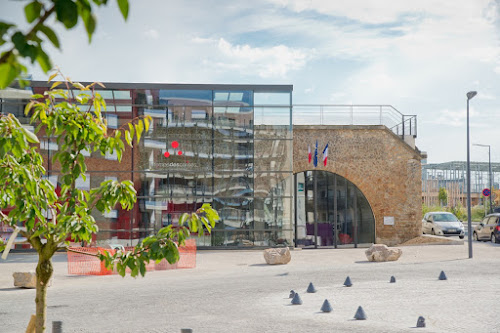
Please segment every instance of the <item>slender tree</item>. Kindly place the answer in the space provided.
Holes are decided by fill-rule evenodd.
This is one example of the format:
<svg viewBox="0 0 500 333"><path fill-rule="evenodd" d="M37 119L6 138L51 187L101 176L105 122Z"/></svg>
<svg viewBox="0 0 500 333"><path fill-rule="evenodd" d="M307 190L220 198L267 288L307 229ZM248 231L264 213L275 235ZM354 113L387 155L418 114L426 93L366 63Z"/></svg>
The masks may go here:
<svg viewBox="0 0 500 333"><path fill-rule="evenodd" d="M128 180L120 182L112 180L104 181L98 187L87 190L80 189L75 185L80 177L84 179L87 166L84 152L116 153L120 162L126 145L131 146L140 140L144 131L149 129L150 117L139 117L115 130L109 129L102 112L105 108L105 101L94 89L100 82L86 86L64 79L53 83L51 90L42 95L33 95L34 100L27 105L25 112L31 116L31 122L37 126L34 134L24 128L12 114L0 116L0 180L0 210L11 209L7 214L0 212L0 221L14 228L22 221L23 226L20 231L38 253L36 296L36 332L45 331L47 286L53 272L52 257L57 250L64 249L70 251L68 239L78 242L84 241L89 242L98 231L98 227L91 213L94 208L103 213L108 212L118 205L127 210L131 209L136 201L136 191L132 182ZM159 230L156 235L152 235L139 242L133 251L125 252L119 251L112 255L107 252L95 255L110 268L116 265L117 272L124 277L127 266L133 276L146 273L146 263L152 260L158 261L165 258L170 264L179 260L178 244L182 245L191 232L202 234L206 229L210 232L219 218L217 212L205 203L197 212L181 215L178 228L170 225ZM60 147L53 157L53 162L60 165L59 179L62 187L58 192L46 177L42 156L39 152L37 133L44 134L57 142ZM73 100L68 94L72 90L80 91ZM54 73L48 81L53 80L58 73ZM57 89L64 83L66 89ZM6 246L0 243L0 252Z"/></svg>

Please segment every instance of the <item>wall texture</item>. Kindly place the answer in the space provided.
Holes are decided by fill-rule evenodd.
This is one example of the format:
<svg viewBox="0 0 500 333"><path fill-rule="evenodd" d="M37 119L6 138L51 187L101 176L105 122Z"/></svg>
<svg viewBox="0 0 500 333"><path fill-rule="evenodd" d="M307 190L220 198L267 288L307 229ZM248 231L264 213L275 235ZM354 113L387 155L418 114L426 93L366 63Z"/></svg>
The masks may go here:
<svg viewBox="0 0 500 333"><path fill-rule="evenodd" d="M421 157L419 151L415 150L384 126L294 126L293 135L293 172L297 173L309 170L323 170L341 175L353 183L363 192L373 211L375 219L375 242L390 245L395 245L421 235ZM315 169L313 165L308 163L308 145L314 154L316 140L318 140L318 165ZM327 166L323 166L321 153L327 142L329 146L329 154ZM384 217L394 217L394 225L384 225Z"/></svg>

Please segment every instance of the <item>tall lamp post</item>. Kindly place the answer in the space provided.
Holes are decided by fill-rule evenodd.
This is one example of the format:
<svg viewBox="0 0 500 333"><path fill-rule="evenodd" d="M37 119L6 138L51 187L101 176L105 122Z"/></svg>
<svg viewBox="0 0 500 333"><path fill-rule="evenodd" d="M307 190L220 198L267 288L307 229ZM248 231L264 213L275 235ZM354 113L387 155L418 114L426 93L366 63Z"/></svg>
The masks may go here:
<svg viewBox="0 0 500 333"><path fill-rule="evenodd" d="M469 124L469 100L473 98L477 93L476 91L471 91L466 94L467 98L467 205L468 227L468 246L469 258L473 258L472 245L472 234L471 213L471 190L470 167L470 147Z"/></svg>
<svg viewBox="0 0 500 333"><path fill-rule="evenodd" d="M486 147L488 148L489 161L488 166L489 164L489 191L490 189L489 201L490 205L489 210L490 215L492 212L492 179L491 160L491 147L490 145L480 144L472 144L473 146Z"/></svg>

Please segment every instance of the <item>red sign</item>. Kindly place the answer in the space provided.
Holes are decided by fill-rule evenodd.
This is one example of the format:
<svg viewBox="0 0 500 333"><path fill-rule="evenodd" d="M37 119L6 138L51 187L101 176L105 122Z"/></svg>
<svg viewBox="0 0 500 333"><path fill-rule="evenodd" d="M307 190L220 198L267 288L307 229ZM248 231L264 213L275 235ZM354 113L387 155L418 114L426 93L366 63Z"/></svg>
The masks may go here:
<svg viewBox="0 0 500 333"><path fill-rule="evenodd" d="M484 188L482 192L483 196L487 197L490 196L491 193L489 189L488 188Z"/></svg>

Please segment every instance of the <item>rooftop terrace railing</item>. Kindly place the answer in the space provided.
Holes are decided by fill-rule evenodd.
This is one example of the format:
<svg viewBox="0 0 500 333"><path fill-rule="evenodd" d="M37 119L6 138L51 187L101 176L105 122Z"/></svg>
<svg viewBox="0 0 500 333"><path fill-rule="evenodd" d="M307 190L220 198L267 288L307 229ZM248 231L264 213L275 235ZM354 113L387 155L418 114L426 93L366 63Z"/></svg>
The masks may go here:
<svg viewBox="0 0 500 333"><path fill-rule="evenodd" d="M391 105L309 105L295 104L293 107L293 125L384 125L397 135L403 138L407 136L417 137L417 119L416 115L405 115L400 112Z"/></svg>

